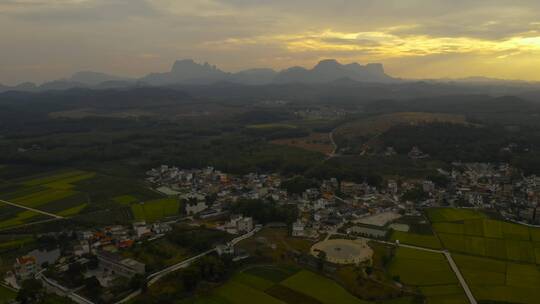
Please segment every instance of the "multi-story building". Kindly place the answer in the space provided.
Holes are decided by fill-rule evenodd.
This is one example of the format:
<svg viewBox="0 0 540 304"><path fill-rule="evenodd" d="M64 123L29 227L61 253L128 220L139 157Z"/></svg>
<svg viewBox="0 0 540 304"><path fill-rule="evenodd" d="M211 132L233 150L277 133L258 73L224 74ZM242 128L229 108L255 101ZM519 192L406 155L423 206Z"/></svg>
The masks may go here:
<svg viewBox="0 0 540 304"><path fill-rule="evenodd" d="M38 270L38 264L37 266L36 258L32 256L24 256L17 258L14 267L14 272L18 280L23 281L34 277Z"/></svg>

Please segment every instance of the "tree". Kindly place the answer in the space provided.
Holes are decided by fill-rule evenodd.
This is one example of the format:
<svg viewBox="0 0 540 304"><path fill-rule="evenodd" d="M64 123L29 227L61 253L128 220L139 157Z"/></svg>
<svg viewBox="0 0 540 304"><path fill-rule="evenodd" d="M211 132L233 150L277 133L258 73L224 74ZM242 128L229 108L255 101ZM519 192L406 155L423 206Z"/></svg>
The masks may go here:
<svg viewBox="0 0 540 304"><path fill-rule="evenodd" d="M281 183L281 187L287 190L288 193L293 194L300 194L304 192L306 190L312 188L318 188L319 185L318 185L316 181L312 179L308 179L302 176L296 176L296 177L286 180Z"/></svg>
<svg viewBox="0 0 540 304"><path fill-rule="evenodd" d="M327 260L327 256L326 252L322 251L319 251L318 255L317 253L318 261L317 265L319 270L322 271Z"/></svg>
<svg viewBox="0 0 540 304"><path fill-rule="evenodd" d="M191 292L195 291L201 279L199 270L195 267L191 266L182 272L182 278L184 287L187 292Z"/></svg>
<svg viewBox="0 0 540 304"><path fill-rule="evenodd" d="M366 274L369 276L373 273L373 267L369 266L368 265L365 269Z"/></svg>
<svg viewBox="0 0 540 304"><path fill-rule="evenodd" d="M144 292L148 291L147 290L147 283L146 279L143 275L139 274L135 274L130 280L129 285L131 289L136 290L140 289Z"/></svg>
<svg viewBox="0 0 540 304"><path fill-rule="evenodd" d="M88 292L88 293L96 295L101 293L101 285L98 279L94 276L84 280L84 284L86 289Z"/></svg>
<svg viewBox="0 0 540 304"><path fill-rule="evenodd" d="M231 206L231 210L235 213L241 214L252 217L258 222L264 224L271 222L283 222L290 224L297 220L298 214L297 208L291 208L288 206L283 206L273 202L267 202L260 200L249 200L243 199L238 201Z"/></svg>
<svg viewBox="0 0 540 304"><path fill-rule="evenodd" d="M426 199L429 197L427 193L423 191L424 190L420 187L416 187L410 190L409 190L402 195L402 199L408 201L418 202Z"/></svg>
<svg viewBox="0 0 540 304"><path fill-rule="evenodd" d="M43 292L42 288L43 288L41 281L34 279L30 279L23 281L22 286L17 295L16 300L23 304L32 303L36 303L41 297Z"/></svg>

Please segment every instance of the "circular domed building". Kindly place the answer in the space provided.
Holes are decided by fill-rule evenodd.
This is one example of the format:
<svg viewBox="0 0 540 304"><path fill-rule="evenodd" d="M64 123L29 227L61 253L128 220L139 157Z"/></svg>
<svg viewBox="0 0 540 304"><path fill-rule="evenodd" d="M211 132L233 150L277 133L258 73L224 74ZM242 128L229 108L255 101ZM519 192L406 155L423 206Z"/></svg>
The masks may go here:
<svg viewBox="0 0 540 304"><path fill-rule="evenodd" d="M373 254L373 250L368 245L365 239L352 240L342 239L331 239L314 244L311 248L311 255L318 256L321 251L325 253L327 261L337 264L359 264L365 262L371 261Z"/></svg>

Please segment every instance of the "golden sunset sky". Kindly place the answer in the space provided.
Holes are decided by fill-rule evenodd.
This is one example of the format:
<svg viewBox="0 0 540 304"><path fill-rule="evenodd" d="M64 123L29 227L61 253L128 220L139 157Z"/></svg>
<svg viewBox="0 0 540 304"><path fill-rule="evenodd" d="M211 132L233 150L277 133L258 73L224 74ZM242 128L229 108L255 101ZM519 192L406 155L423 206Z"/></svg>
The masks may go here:
<svg viewBox="0 0 540 304"><path fill-rule="evenodd" d="M536 0L354 0L136 0L0 0L0 83L13 84L25 81L41 82L68 76L76 71L89 70L136 77L152 72L167 71L176 59L191 58L200 62L209 62L226 71L236 71L247 68L262 67L280 69L296 65L310 67L322 59L334 58L344 63L355 62L363 63L382 62L390 75L405 78L429 78L481 76L509 79L540 80L540 1Z"/></svg>

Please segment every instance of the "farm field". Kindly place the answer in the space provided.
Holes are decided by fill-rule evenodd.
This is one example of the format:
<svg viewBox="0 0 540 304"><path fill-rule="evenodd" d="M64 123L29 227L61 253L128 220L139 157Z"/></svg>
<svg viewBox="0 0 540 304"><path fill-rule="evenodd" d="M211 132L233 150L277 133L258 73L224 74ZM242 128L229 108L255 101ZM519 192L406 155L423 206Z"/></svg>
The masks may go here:
<svg viewBox="0 0 540 304"><path fill-rule="evenodd" d="M468 303L465 295L446 259L442 254L428 252L401 247L397 249L396 253L388 268L390 273L394 278L398 278L403 283L417 288L419 292L426 296L428 303L446 303L453 304Z"/></svg>
<svg viewBox="0 0 540 304"><path fill-rule="evenodd" d="M532 264L523 264L511 262L506 262L493 259L454 254L454 258L477 300L530 304L537 303L540 296L540 291L537 287L540 282L540 271L536 265Z"/></svg>
<svg viewBox="0 0 540 304"><path fill-rule="evenodd" d="M0 238L0 251L3 250L17 248L31 243L34 242L34 238L31 236L3 236L1 237Z"/></svg>
<svg viewBox="0 0 540 304"><path fill-rule="evenodd" d="M7 288L0 285L0 304L6 304L10 302L12 300L14 300L17 295L16 292L13 291Z"/></svg>
<svg viewBox="0 0 540 304"><path fill-rule="evenodd" d="M180 213L180 202L175 198L163 198L165 199L160 199L148 201L143 203L136 203L130 205L135 220L140 221L154 222L161 219L177 215Z"/></svg>
<svg viewBox="0 0 540 304"><path fill-rule="evenodd" d="M399 240L400 243L417 246L435 249L441 249L441 244L439 240L436 236L427 234L426 235L422 234L409 233L409 232L394 231L391 236L391 240L394 241Z"/></svg>
<svg viewBox="0 0 540 304"><path fill-rule="evenodd" d="M223 304L239 304L258 303L281 304L285 303L326 304L342 303L347 304L364 304L373 303L358 299L349 293L335 282L331 280L309 271L303 270L298 271L287 267L271 266L256 266L248 269L237 274L224 285L213 291L211 295L196 300L195 303L200 304L210 303Z"/></svg>
<svg viewBox="0 0 540 304"><path fill-rule="evenodd" d="M120 204L128 205L138 202L138 199L135 197L131 195L120 195L122 196L117 196L113 198L113 202L114 201Z"/></svg>
<svg viewBox="0 0 540 304"><path fill-rule="evenodd" d="M13 203L63 216L72 216L78 214L83 211L86 206L86 196L82 193L75 189L77 183L94 177L95 173L76 170L63 171L47 173L14 181L10 183L4 183L1 187L0 198ZM0 224L0 228L7 228L24 224L48 218L37 213L21 209L16 210L11 205L11 208L0 208L0 218L4 219Z"/></svg>
<svg viewBox="0 0 540 304"><path fill-rule="evenodd" d="M41 221L42 220L51 219L51 217L47 216L31 211L0 203L0 229L5 229L33 222Z"/></svg>
<svg viewBox="0 0 540 304"><path fill-rule="evenodd" d="M171 205L160 200L161 196L146 188L146 186L131 179L105 175L97 175L93 172L70 169L43 173L0 183L0 199L65 217L76 217L81 220L93 222L97 221L106 223L106 217L97 217L88 219L83 216L87 213L107 210L120 214L116 216L111 216L109 222L119 220L131 221L135 216L139 219L152 221L178 213L178 204ZM34 222L50 219L50 217L12 206L0 204L0 229L6 229ZM144 207L140 206L131 208L133 204L144 201L151 203Z"/></svg>
<svg viewBox="0 0 540 304"><path fill-rule="evenodd" d="M487 218L487 216L479 211L468 209L443 208L442 208L433 208L427 210L427 214L429 218L432 223L443 222L450 222L466 220L475 219L480 219Z"/></svg>
<svg viewBox="0 0 540 304"><path fill-rule="evenodd" d="M280 284L290 289L313 297L325 304L341 303L345 304L350 303L368 303L358 299L347 292L340 286L336 283L328 279L308 271L301 271L296 274L281 282Z"/></svg>
<svg viewBox="0 0 540 304"><path fill-rule="evenodd" d="M460 115L437 113L404 112L398 113L387 114L365 118L347 123L336 129L335 134L336 140L340 146L352 144L356 145L368 142L375 137L387 131L397 125L416 125L424 123L444 122L458 124L467 124L464 116Z"/></svg>
<svg viewBox="0 0 540 304"><path fill-rule="evenodd" d="M297 126L293 124L281 123L269 123L267 124L259 124L251 125L247 126L247 128L256 129L295 129L298 127Z"/></svg>
<svg viewBox="0 0 540 304"><path fill-rule="evenodd" d="M479 212L471 210L455 209L430 209L428 215L433 223L433 227L440 239L444 247L451 251L476 256L480 256L518 262L540 264L540 242L538 242L540 233L540 229L536 228L530 228L522 225L489 219L483 214Z"/></svg>
<svg viewBox="0 0 540 304"><path fill-rule="evenodd" d="M329 133L313 133L308 136L299 138L283 139L273 140L272 142L273 144L284 145L300 148L311 151L318 152L322 153L327 155L333 152L334 148L329 138Z"/></svg>

